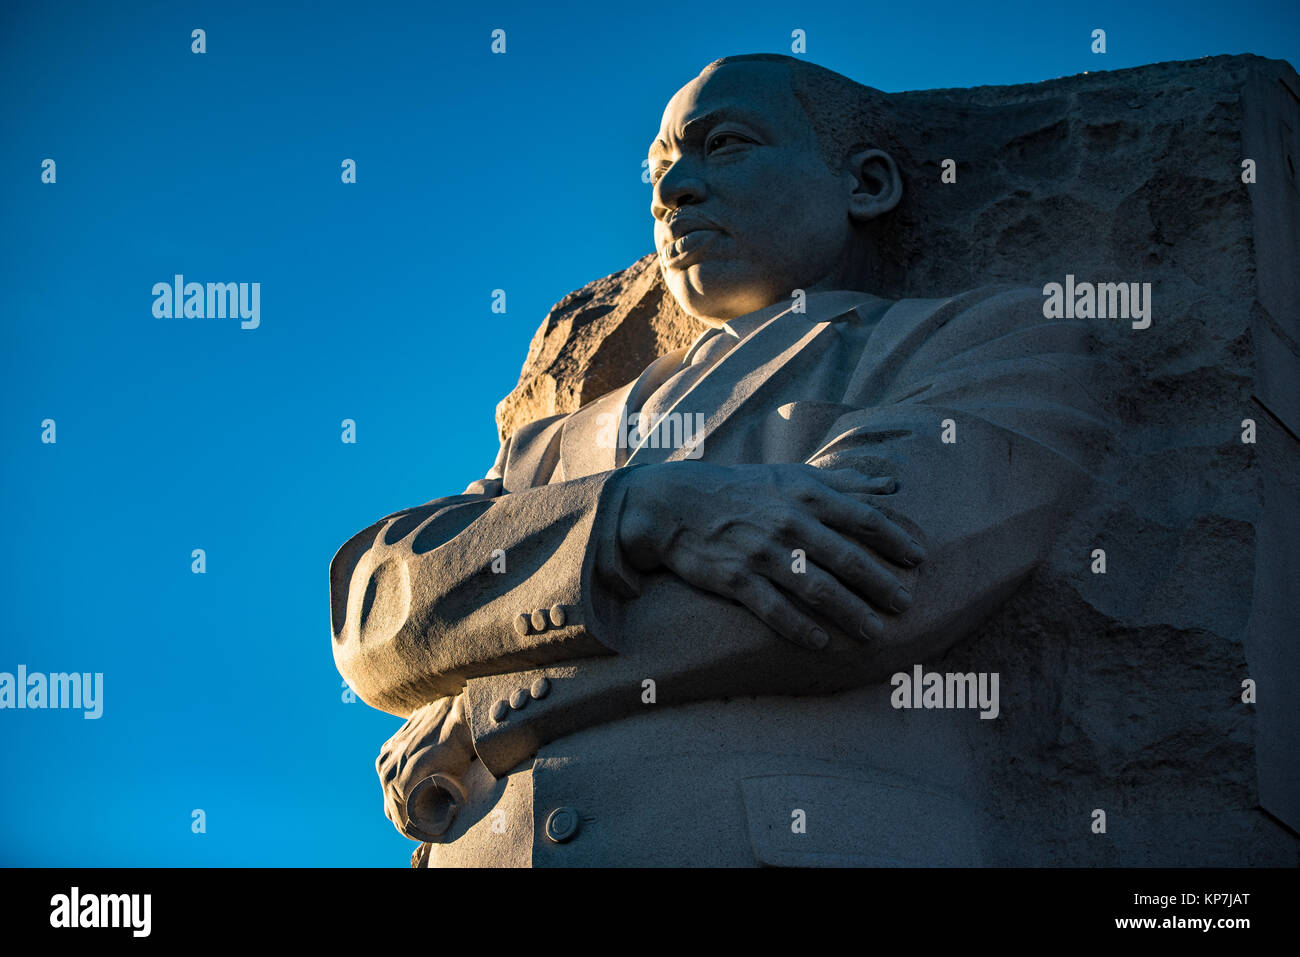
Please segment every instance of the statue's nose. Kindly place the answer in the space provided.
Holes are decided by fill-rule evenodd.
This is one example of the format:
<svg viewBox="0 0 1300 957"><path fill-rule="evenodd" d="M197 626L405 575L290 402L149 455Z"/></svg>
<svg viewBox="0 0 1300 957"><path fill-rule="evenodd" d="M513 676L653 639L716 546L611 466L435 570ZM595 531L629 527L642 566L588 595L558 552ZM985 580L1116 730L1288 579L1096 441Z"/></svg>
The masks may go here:
<svg viewBox="0 0 1300 957"><path fill-rule="evenodd" d="M663 221L669 220L674 212L684 206L702 202L706 195L706 188L703 178L680 161L662 175L655 184L652 202L652 211L656 219Z"/></svg>

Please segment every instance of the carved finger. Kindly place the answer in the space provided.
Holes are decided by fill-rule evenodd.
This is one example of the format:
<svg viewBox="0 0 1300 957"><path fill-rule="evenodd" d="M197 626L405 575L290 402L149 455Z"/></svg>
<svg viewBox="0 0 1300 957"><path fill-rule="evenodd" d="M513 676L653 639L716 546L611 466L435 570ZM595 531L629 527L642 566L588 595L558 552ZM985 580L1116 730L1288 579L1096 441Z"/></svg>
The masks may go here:
<svg viewBox="0 0 1300 957"><path fill-rule="evenodd" d="M888 518L877 508L848 494L831 492L815 503L818 517L824 524L852 537L856 541L872 549L892 563L906 567L914 567L925 560L924 547L906 530Z"/></svg>
<svg viewBox="0 0 1300 957"><path fill-rule="evenodd" d="M762 577L755 575L738 590L737 598L757 617L785 639L810 650L820 650L828 644L829 636L790 599Z"/></svg>
<svg viewBox="0 0 1300 957"><path fill-rule="evenodd" d="M829 620L836 622L843 631L860 641L883 636L883 622L870 606L847 588L832 574L812 562L806 562L801 572L792 572L781 577L778 583L807 607Z"/></svg>
<svg viewBox="0 0 1300 957"><path fill-rule="evenodd" d="M866 635L876 636L878 618L872 609L879 609L896 614L907 610L912 604L911 595L896 576L875 556L853 540L810 520L796 531L795 538L801 540L809 560L827 571L872 606L870 619L863 613L852 619ZM785 577L777 581L785 587Z"/></svg>
<svg viewBox="0 0 1300 957"><path fill-rule="evenodd" d="M896 477L887 475L876 476L868 475L855 468L822 469L812 466L807 466L815 473L815 477L823 484L841 493L858 494L893 494L899 486Z"/></svg>

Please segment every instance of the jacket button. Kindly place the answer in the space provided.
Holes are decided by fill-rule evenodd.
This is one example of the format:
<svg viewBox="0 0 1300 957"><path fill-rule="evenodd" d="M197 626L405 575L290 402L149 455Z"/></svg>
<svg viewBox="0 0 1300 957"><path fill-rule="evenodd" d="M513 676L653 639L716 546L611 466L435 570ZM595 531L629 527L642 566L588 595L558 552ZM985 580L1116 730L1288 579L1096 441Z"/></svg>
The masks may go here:
<svg viewBox="0 0 1300 957"><path fill-rule="evenodd" d="M545 835L553 843L564 843L573 838L579 829L579 819L576 810L569 807L560 807L550 813L545 824Z"/></svg>
<svg viewBox="0 0 1300 957"><path fill-rule="evenodd" d="M504 699L500 699L493 704L490 714L495 723L500 723L504 721L508 712L508 704Z"/></svg>
<svg viewBox="0 0 1300 957"><path fill-rule="evenodd" d="M522 637L530 634L530 616L526 613L521 613L516 619L514 625L516 632Z"/></svg>
<svg viewBox="0 0 1300 957"><path fill-rule="evenodd" d="M564 606L560 604L554 604L550 610L550 619L554 627L560 627L564 625L566 620L566 616Z"/></svg>
<svg viewBox="0 0 1300 957"><path fill-rule="evenodd" d="M533 699L539 700L545 697L549 693L550 687L550 681L545 677L538 677L532 684L530 688L530 694Z"/></svg>
<svg viewBox="0 0 1300 957"><path fill-rule="evenodd" d="M515 710L522 710L527 704L529 699L528 694L524 689L517 689L511 696L509 700L509 706Z"/></svg>
<svg viewBox="0 0 1300 957"><path fill-rule="evenodd" d="M550 626L544 610L537 610L532 613L531 620L532 627L539 632L545 631Z"/></svg>

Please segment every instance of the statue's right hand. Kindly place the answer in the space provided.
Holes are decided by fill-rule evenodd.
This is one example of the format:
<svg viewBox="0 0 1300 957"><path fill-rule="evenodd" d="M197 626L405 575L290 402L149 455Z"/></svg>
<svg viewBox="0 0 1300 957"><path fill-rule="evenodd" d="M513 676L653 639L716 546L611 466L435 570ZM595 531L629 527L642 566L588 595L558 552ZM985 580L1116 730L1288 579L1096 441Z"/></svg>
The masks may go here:
<svg viewBox="0 0 1300 957"><path fill-rule="evenodd" d="M464 713L464 693L427 704L414 711L399 731L385 743L376 761L376 770L380 778L384 796L385 814L399 832L410 839L424 842L437 841L466 797L462 781L475 755L469 726Z"/></svg>
<svg viewBox="0 0 1300 957"><path fill-rule="evenodd" d="M692 585L739 602L784 638L809 648L825 648L830 636L807 613L812 610L857 640L882 637L885 628L879 613L898 614L910 607L911 597L895 574L895 568L911 568L924 560L924 551L911 535L860 496L890 494L898 487L893 477L868 476L852 468L829 470L801 464L723 466L705 462L687 461L649 465L629 471L627 495L618 532L619 546L632 566L643 571L667 568Z"/></svg>

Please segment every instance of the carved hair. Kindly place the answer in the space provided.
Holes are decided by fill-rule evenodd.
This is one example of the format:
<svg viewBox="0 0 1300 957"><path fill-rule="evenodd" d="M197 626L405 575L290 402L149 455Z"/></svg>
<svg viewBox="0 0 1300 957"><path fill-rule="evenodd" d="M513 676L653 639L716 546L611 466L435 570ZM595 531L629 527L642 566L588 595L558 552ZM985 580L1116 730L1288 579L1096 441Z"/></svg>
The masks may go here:
<svg viewBox="0 0 1300 957"><path fill-rule="evenodd" d="M899 159L899 146L889 134L886 119L886 94L819 65L790 56L778 54L749 54L721 58L710 63L701 72L701 77L726 64L753 61L779 63L787 66L793 94L800 103L816 134L821 155L832 171L839 172L849 154L870 148L879 148Z"/></svg>
<svg viewBox="0 0 1300 957"><path fill-rule="evenodd" d="M849 155L868 148L882 149L894 159L904 184L903 200L890 214L854 227L870 238L871 258L859 288L870 290L903 288L909 261L920 254L907 172L914 167L908 151L891 131L892 122L896 122L896 108L887 94L813 63L781 54L753 54L725 57L711 62L701 72L701 77L728 63L754 61L786 64L792 91L813 126L822 158L833 172L841 172Z"/></svg>

